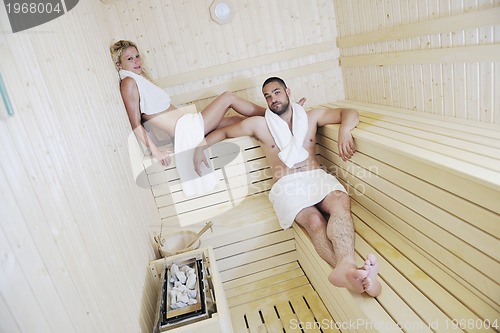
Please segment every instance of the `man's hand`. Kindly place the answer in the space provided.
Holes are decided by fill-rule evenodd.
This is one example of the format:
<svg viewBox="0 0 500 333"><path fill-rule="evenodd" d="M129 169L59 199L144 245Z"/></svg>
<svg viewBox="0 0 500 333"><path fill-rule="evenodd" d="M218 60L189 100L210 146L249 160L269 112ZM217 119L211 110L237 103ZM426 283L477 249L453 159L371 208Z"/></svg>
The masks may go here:
<svg viewBox="0 0 500 333"><path fill-rule="evenodd" d="M348 160L353 156L356 151L356 147L354 143L354 140L350 131L345 131L339 130L338 143L339 156L341 157L343 161L347 161Z"/></svg>
<svg viewBox="0 0 500 333"><path fill-rule="evenodd" d="M197 146L194 151L193 158L194 168L196 172L200 177L202 176L201 171L201 163L204 163L206 167L210 167L209 163L208 162L204 153L204 147L202 146Z"/></svg>

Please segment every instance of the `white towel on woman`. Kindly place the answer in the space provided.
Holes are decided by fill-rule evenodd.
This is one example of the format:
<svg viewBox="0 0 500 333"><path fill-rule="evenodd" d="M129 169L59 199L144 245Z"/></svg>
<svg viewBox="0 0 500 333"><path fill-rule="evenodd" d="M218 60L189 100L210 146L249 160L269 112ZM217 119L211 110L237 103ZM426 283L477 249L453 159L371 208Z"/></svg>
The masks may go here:
<svg viewBox="0 0 500 333"><path fill-rule="evenodd" d="M278 155L281 161L289 168L293 167L296 163L304 161L309 155L303 146L308 129L308 118L304 108L300 105L292 102L292 132L288 125L281 117L277 115L268 108L265 113L265 118L269 129L280 151Z"/></svg>
<svg viewBox="0 0 500 333"><path fill-rule="evenodd" d="M203 195L214 190L219 181L212 168L206 167L203 162L201 166L201 178L195 171L193 162L194 148L204 139L204 124L202 114L198 113L188 113L179 118L176 124L175 131L175 140L174 145L176 166L179 174L185 196L188 197ZM208 155L205 155L208 161Z"/></svg>
<svg viewBox="0 0 500 333"><path fill-rule="evenodd" d="M121 69L119 72L120 78L123 79L126 77L130 77L135 80L138 90L140 97L140 112L149 115L157 114L164 111L170 107L171 100L168 94L162 89L144 77L133 72Z"/></svg>

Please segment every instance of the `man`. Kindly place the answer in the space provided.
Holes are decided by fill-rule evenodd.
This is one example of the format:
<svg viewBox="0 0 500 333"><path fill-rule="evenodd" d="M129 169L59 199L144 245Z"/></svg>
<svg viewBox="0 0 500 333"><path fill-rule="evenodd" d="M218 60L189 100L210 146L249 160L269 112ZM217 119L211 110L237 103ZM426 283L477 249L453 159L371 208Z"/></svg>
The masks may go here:
<svg viewBox="0 0 500 333"><path fill-rule="evenodd" d="M195 170L199 171L201 163L208 164L204 157L203 150L210 146L227 138L243 136L252 136L259 140L269 163L275 182L270 192L269 196L281 225L285 229L291 226L294 220L305 229L320 257L333 267L328 279L333 285L346 288L357 293L366 293L374 297L379 295L381 286L376 277L380 268L374 255L369 254L361 268L356 266L354 252L354 229L350 208L350 199L345 189L336 178L324 171L315 157L316 134L318 126L340 123L338 142L339 154L344 161L350 159L356 150L351 132L358 123L358 111L351 109L339 108L335 109L317 108L306 113L300 104L290 103L290 90L282 79L273 76L263 83L262 91L268 106L265 117L259 116L247 118L239 123L216 130L209 134L197 148L194 156ZM323 215L329 216L328 221Z"/></svg>

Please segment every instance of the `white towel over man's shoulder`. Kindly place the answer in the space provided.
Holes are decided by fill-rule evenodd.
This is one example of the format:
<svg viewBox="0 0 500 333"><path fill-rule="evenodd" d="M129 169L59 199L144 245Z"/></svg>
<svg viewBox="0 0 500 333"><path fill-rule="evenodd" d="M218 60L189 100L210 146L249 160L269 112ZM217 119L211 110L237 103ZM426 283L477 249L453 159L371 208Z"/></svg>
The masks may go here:
<svg viewBox="0 0 500 333"><path fill-rule="evenodd" d="M292 132L287 123L281 117L277 115L268 108L265 113L265 118L269 129L280 151L278 155L280 159L287 167L291 168L297 163L304 161L309 155L307 151L303 148L305 138L308 130L308 119L307 114L302 106L295 103L291 103L292 109Z"/></svg>

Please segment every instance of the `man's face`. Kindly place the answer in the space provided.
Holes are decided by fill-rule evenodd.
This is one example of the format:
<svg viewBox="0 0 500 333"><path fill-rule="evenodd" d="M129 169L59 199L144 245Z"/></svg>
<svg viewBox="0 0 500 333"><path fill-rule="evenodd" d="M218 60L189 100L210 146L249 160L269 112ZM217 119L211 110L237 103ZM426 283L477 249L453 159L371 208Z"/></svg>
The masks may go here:
<svg viewBox="0 0 500 333"><path fill-rule="evenodd" d="M289 94L289 90L287 87L286 89L278 82L270 82L263 87L262 91L265 99L270 110L279 116L280 115L287 111L290 105Z"/></svg>

